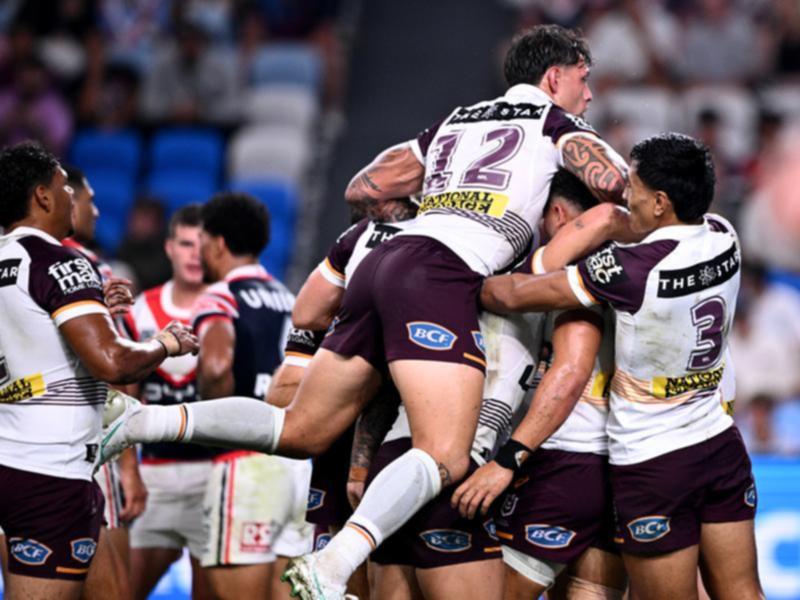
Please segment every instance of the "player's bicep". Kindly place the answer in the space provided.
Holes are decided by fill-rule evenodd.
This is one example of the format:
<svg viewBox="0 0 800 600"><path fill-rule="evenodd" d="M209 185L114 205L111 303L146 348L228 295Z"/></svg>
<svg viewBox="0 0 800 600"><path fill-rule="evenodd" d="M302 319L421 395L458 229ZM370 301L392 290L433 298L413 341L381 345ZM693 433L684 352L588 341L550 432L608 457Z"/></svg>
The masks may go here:
<svg viewBox="0 0 800 600"><path fill-rule="evenodd" d="M607 202L622 203L627 173L627 167L624 160L604 141L592 133L575 133L563 137L558 144L564 167L578 177L592 192L600 201Z"/></svg>
<svg viewBox="0 0 800 600"><path fill-rule="evenodd" d="M325 265L311 273L298 294L292 312L292 322L295 327L302 329L316 330L327 329L339 308L344 292L344 284L343 275L328 267L329 272L324 272Z"/></svg>
<svg viewBox="0 0 800 600"><path fill-rule="evenodd" d="M413 142L406 142L384 150L369 164L358 172L349 183L345 193L345 198L348 203L360 205L360 204L405 197L421 192L425 169L424 164L412 147Z"/></svg>
<svg viewBox="0 0 800 600"><path fill-rule="evenodd" d="M198 336L200 344L198 363L198 379L202 387L204 383L216 381L222 378L232 370L233 364L235 340L235 332L232 321L228 318L220 317L205 320L198 329Z"/></svg>
<svg viewBox="0 0 800 600"><path fill-rule="evenodd" d="M540 275L532 275L514 274L488 278L484 283L481 293L481 302L485 308L494 312L502 313L515 312L538 312L555 309L580 307L581 303L573 291L567 279L567 274L563 271Z"/></svg>
<svg viewBox="0 0 800 600"><path fill-rule="evenodd" d="M93 376L106 381L112 377L110 371L115 369L114 360L116 355L113 351L121 344L129 343L118 336L117 331L107 311L83 314L60 322L59 331L70 347Z"/></svg>
<svg viewBox="0 0 800 600"><path fill-rule="evenodd" d="M585 385L594 367L596 357L601 345L603 329L602 317L594 312L583 309L564 311L556 318L552 341L554 356L552 368L556 368L562 365L567 365L577 377L582 379L581 388Z"/></svg>

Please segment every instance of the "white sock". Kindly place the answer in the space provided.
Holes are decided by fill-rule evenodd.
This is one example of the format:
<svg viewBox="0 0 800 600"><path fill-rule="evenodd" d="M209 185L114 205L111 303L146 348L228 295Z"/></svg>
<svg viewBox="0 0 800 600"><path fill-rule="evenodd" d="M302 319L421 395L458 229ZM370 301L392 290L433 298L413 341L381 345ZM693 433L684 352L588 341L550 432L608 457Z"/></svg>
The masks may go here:
<svg viewBox="0 0 800 600"><path fill-rule="evenodd" d="M438 495L441 490L441 479L436 461L427 453L418 449L411 449L384 468L367 489L360 504L345 526L318 555L318 567L330 581L344 585L355 570L384 539L399 529L424 505Z"/></svg>
<svg viewBox="0 0 800 600"><path fill-rule="evenodd" d="M283 428L285 414L284 410L255 399L244 397L231 397L171 406L144 406L141 412L131 418L126 425L130 438L137 442L150 442L173 441L259 451L269 453L274 453Z"/></svg>

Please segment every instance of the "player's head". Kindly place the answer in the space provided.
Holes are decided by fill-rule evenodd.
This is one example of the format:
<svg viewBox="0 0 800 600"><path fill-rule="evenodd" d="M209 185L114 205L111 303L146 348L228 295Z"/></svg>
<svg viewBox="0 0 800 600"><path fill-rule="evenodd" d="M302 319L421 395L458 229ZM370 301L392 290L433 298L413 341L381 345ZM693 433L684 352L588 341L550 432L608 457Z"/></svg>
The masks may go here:
<svg viewBox="0 0 800 600"><path fill-rule="evenodd" d="M74 200L72 218L73 235L82 242L90 242L94 239L96 222L100 212L94 202L95 193L84 174L79 168L71 165L64 165L68 182L73 191Z"/></svg>
<svg viewBox="0 0 800 600"><path fill-rule="evenodd" d="M203 272L200 254L201 204L191 204L178 209L172 216L169 223L168 234L165 244L165 251L172 265L173 278L179 283L186 286L200 286L203 281Z"/></svg>
<svg viewBox="0 0 800 600"><path fill-rule="evenodd" d="M625 196L631 215L632 227L641 232L648 232L676 220L682 223L697 223L708 210L713 199L715 184L715 173L711 154L707 146L692 137L675 133L665 133L648 138L636 144L631 151L631 166Z"/></svg>
<svg viewBox="0 0 800 600"><path fill-rule="evenodd" d="M73 195L72 190L67 181L67 175L54 155L36 142L23 142L13 146L7 147L0 151L0 181L3 185L2 196L0 203L0 226L7 230L23 221L30 225L43 229L60 240L70 234L71 230Z"/></svg>
<svg viewBox="0 0 800 600"><path fill-rule="evenodd" d="M579 31L567 29L553 24L536 26L517 35L513 40L505 61L504 70L507 83L511 86L523 83L538 86L551 96L556 104L572 114L582 115L593 97L588 84L588 78L591 65L591 56L589 48Z"/></svg>
<svg viewBox="0 0 800 600"><path fill-rule="evenodd" d="M202 230L201 235L201 255L205 278L211 282L222 278L230 267L232 258L245 258L252 262L257 262L259 256L269 241L270 231L270 219L266 206L256 198L246 193L223 192L215 195L201 209Z"/></svg>
<svg viewBox="0 0 800 600"><path fill-rule="evenodd" d="M580 179L565 169L560 168L552 179L548 197L543 214L543 228L547 238L552 238L559 229L590 208L598 204L598 200L594 196Z"/></svg>

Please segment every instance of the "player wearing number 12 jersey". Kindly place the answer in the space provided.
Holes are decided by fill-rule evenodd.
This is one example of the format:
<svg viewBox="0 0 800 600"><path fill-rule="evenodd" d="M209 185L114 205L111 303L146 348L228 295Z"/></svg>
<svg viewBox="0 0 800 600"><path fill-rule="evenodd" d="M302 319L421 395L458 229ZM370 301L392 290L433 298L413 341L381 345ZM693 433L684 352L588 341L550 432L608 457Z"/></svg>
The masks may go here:
<svg viewBox="0 0 800 600"><path fill-rule="evenodd" d="M735 424L722 407L722 378L726 360L727 336L732 324L740 276L739 240L729 223L718 217L704 214L713 198L714 172L709 149L689 137L666 133L643 141L634 147L627 195L631 230L647 235L638 245L606 245L563 271L541 277L522 275L504 276L487 280L480 299L489 310L537 310L607 303L616 312L615 373L610 387L609 454L618 539L633 589L649 598L696 597L696 568L702 552L704 584L714 598L762 598L757 572L753 521L757 499L749 459Z"/></svg>

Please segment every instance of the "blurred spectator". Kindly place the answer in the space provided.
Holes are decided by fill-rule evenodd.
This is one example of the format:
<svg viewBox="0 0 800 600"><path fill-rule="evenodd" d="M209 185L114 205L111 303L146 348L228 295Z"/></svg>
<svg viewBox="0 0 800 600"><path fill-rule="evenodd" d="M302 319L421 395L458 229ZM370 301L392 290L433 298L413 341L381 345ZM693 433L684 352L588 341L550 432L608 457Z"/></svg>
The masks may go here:
<svg viewBox="0 0 800 600"><path fill-rule="evenodd" d="M16 72L20 65L30 59L35 58L35 46L36 40L32 28L23 22L15 21L11 26L6 36L0 37L0 89L13 85Z"/></svg>
<svg viewBox="0 0 800 600"><path fill-rule="evenodd" d="M176 9L173 13L173 19L177 22L189 21L200 25L215 42L227 42L232 41L235 6L234 0L179 0L176 5Z"/></svg>
<svg viewBox="0 0 800 600"><path fill-rule="evenodd" d="M134 126L138 122L140 104L139 103L140 76L134 68L125 64L111 64L105 67L101 80L95 84L87 85L84 89L78 109L78 113L81 121L106 129L116 129Z"/></svg>
<svg viewBox="0 0 800 600"><path fill-rule="evenodd" d="M796 78L800 77L800 4L795 0L775 0L775 27L777 31L777 42L775 51L774 68L777 75Z"/></svg>
<svg viewBox="0 0 800 600"><path fill-rule="evenodd" d="M63 97L51 83L51 79L42 62L34 58L28 58L19 66L15 76L15 80L11 87L0 92L0 145L12 144L27 139L39 140L52 151L58 155L63 156L72 132L73 125L71 112Z"/></svg>
<svg viewBox="0 0 800 600"><path fill-rule="evenodd" d="M680 54L677 63L678 74L689 82L703 83L716 82L743 82L755 76L762 65L763 53L756 25L750 17L729 0L701 0L693 12L689 13L687 21L682 29L683 36L679 43Z"/></svg>
<svg viewBox="0 0 800 600"><path fill-rule="evenodd" d="M779 398L791 396L800 392L800 332L800 291L780 283L768 283L764 267L746 263L743 268L742 284L737 309L737 319L729 341L737 377L737 401L744 404L757 395L766 394Z"/></svg>
<svg viewBox="0 0 800 600"><path fill-rule="evenodd" d="M117 250L117 258L128 264L134 273L140 289L148 289L164 282L171 276L171 266L164 252L164 244L166 237L166 213L163 203L153 198L142 198L136 201L129 214L127 235Z"/></svg>
<svg viewBox="0 0 800 600"><path fill-rule="evenodd" d="M172 0L99 0L99 26L104 38L109 61L128 64L143 72L149 67L156 43L162 34L169 29L171 16Z"/></svg>
<svg viewBox="0 0 800 600"><path fill-rule="evenodd" d="M231 60L220 49L210 45L208 35L198 24L187 22L181 25L177 34L177 42L166 42L156 54L152 66L145 75L142 96L142 115L149 121L179 123L203 122L222 125L235 123L239 117L239 78Z"/></svg>
<svg viewBox="0 0 800 600"><path fill-rule="evenodd" d="M711 149L715 167L716 178L715 195L711 210L734 220L744 193L743 167L731 157L721 139L720 130L722 126L720 117L716 110L708 108L700 111L694 135L703 142Z"/></svg>
<svg viewBox="0 0 800 600"><path fill-rule="evenodd" d="M761 394L753 398L745 410L736 411L736 421L748 449L752 454L763 454L772 453L777 450L773 427L773 416L775 401L770 395Z"/></svg>

